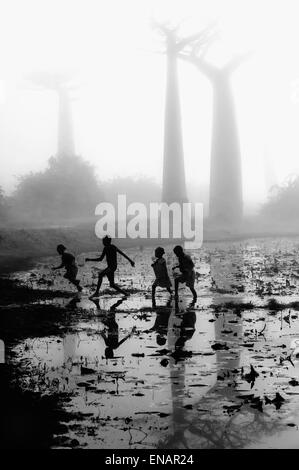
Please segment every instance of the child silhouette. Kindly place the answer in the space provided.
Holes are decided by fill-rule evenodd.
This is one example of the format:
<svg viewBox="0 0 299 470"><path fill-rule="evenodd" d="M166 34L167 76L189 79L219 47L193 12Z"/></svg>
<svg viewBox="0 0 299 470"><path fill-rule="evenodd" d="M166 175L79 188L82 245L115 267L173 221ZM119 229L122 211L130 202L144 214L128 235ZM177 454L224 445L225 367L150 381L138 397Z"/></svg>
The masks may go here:
<svg viewBox="0 0 299 470"><path fill-rule="evenodd" d="M136 264L124 253L118 248L112 244L112 239L106 235L102 240L104 246L104 250L99 258L86 258L86 261L102 261L106 256L107 267L99 273L97 287L94 293L90 298L98 297L102 282L102 281L105 276L107 277L112 288L126 296L130 295L120 288L115 284L114 275L117 268L117 255L118 253L128 260L133 268Z"/></svg>
<svg viewBox="0 0 299 470"><path fill-rule="evenodd" d="M166 288L169 293L172 294L171 283L168 273L167 269L166 262L163 256L165 252L164 248L158 246L155 250L155 255L156 259L152 265L156 277L154 282L152 286L152 300L155 305L155 296L156 288L159 287Z"/></svg>
<svg viewBox="0 0 299 470"><path fill-rule="evenodd" d="M76 263L75 258L72 254L67 252L65 246L61 244L60 243L57 247L57 251L61 257L61 263L58 267L53 267L52 270L56 270L60 269L65 268L66 272L64 276L65 279L69 280L69 282L76 286L77 290L80 292L82 291L82 287L80 285L80 281L76 279L78 271L78 268Z"/></svg>

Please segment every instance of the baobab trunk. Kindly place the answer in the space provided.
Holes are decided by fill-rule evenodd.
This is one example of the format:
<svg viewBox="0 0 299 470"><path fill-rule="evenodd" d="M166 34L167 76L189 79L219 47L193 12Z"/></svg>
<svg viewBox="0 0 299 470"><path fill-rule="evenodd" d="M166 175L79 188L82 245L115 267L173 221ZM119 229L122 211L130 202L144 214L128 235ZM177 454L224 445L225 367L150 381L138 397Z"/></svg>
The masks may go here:
<svg viewBox="0 0 299 470"><path fill-rule="evenodd" d="M72 117L70 106L70 99L67 90L62 87L58 89L59 106L58 127L58 141L57 156L74 156L75 152Z"/></svg>
<svg viewBox="0 0 299 470"><path fill-rule="evenodd" d="M189 56L183 55L182 58L191 62L208 78L212 85L213 89L213 115L211 149L210 178L209 214L210 220L220 224L233 223L237 223L242 219L243 213L242 179L241 160L241 155L235 107L230 78L232 73L248 55L241 56L234 59L221 69L219 69L204 60L203 56L199 57Z"/></svg>
<svg viewBox="0 0 299 470"><path fill-rule="evenodd" d="M71 112L71 105L69 93L70 88L69 84L71 77L67 75L56 73L39 72L32 75L32 80L37 86L52 90L58 95L58 128L57 151L57 156L65 156L70 157L74 156L75 152L72 117Z"/></svg>
<svg viewBox="0 0 299 470"><path fill-rule="evenodd" d="M178 82L177 60L176 55L169 51L167 57L167 77L166 92L165 115L164 138L164 154L163 177L162 202L170 204L174 202L182 203L187 201L184 161L182 130L181 113Z"/></svg>
<svg viewBox="0 0 299 470"><path fill-rule="evenodd" d="M237 222L241 220L243 213L242 180L241 157L239 138L234 101L232 94L230 78L225 71L218 71L213 80L213 90L214 96L211 153L210 176L210 189L209 212L210 219L221 223L230 222Z"/></svg>
<svg viewBox="0 0 299 470"><path fill-rule="evenodd" d="M171 29L163 24L156 24L157 28L163 35L166 40L167 70L166 89L165 117L164 132L164 151L163 174L162 202L170 204L174 202L181 203L187 202L187 196L185 174L181 112L178 78L178 58L185 47L194 42L201 45L209 43L213 34L212 27L206 28L199 32L188 37L180 38L177 36L178 26Z"/></svg>

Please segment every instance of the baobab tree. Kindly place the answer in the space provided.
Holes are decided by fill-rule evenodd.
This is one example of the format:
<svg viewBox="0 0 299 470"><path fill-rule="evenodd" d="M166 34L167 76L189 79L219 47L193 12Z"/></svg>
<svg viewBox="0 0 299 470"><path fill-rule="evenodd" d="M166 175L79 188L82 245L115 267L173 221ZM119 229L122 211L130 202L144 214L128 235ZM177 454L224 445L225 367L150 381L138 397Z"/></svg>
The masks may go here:
<svg viewBox="0 0 299 470"><path fill-rule="evenodd" d="M30 77L31 87L34 83L34 90L43 90L48 89L57 93L59 102L58 127L58 142L57 155L49 158L47 167L42 171L25 175L20 179L13 196L14 208L18 216L24 217L24 215L34 221L53 221L61 223L66 220L70 220L92 216L97 205L103 198L95 172L95 168L75 153L71 112L70 107L70 92L72 88L70 84L71 77L63 74L36 73Z"/></svg>
<svg viewBox="0 0 299 470"><path fill-rule="evenodd" d="M75 88L70 85L71 79L72 77L68 74L58 74L60 73L53 74L45 72L39 72L32 75L31 80L39 87L52 90L57 93L58 97L59 110L58 113L58 129L57 152L57 157L71 157L75 155L75 150L72 118L71 109L71 104L70 91Z"/></svg>
<svg viewBox="0 0 299 470"><path fill-rule="evenodd" d="M178 70L178 59L179 55L188 44L196 40L197 45L206 43L212 29L207 28L196 34L185 38L178 38L178 27L171 27L155 23L154 26L165 37L167 64L164 131L164 146L163 171L162 202L171 203L175 202L182 203L187 201L183 144L181 110L179 91Z"/></svg>
<svg viewBox="0 0 299 470"><path fill-rule="evenodd" d="M198 46L195 41L191 51L181 51L180 57L192 63L208 78L212 85L213 89L213 118L211 148L210 181L209 218L219 223L231 223L238 222L242 219L243 211L242 182L241 155L237 121L235 106L231 83L231 77L233 73L243 62L247 58L249 54L244 54L236 56L220 69L207 61L205 57L210 44L203 48Z"/></svg>

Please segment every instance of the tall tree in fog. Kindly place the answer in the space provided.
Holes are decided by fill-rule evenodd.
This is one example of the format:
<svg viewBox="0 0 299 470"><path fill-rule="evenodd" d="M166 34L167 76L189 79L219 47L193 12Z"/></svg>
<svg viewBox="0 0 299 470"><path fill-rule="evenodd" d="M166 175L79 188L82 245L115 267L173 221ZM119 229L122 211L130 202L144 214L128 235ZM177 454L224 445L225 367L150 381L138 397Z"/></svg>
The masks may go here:
<svg viewBox="0 0 299 470"><path fill-rule="evenodd" d="M209 215L211 220L219 222L237 222L241 220L243 213L242 180L241 155L237 122L234 99L231 83L231 75L241 64L247 56L246 54L235 57L223 67L219 68L206 61L205 56L208 49L207 47L198 54L198 49L196 43L191 53L182 53L181 57L191 62L208 78L212 85L213 89L213 119L211 149L210 182Z"/></svg>
<svg viewBox="0 0 299 470"><path fill-rule="evenodd" d="M9 210L8 206L7 199L2 188L0 186L0 224L7 219L8 215L8 210Z"/></svg>
<svg viewBox="0 0 299 470"><path fill-rule="evenodd" d="M155 25L165 38L167 63L166 78L165 118L164 123L164 146L163 173L162 202L170 203L175 202L182 203L187 201L183 144L182 130L181 109L179 92L178 67L178 55L189 43L196 39L198 44L204 42L208 33L208 29L197 34L187 38L179 39L177 32L178 28L171 28L164 25Z"/></svg>
<svg viewBox="0 0 299 470"><path fill-rule="evenodd" d="M75 154L75 150L72 118L71 111L71 107L69 94L69 90L64 85L57 88L59 100L59 106L58 129L58 137L57 156L71 156Z"/></svg>
<svg viewBox="0 0 299 470"><path fill-rule="evenodd" d="M93 215L96 206L103 198L94 168L90 164L75 153L72 119L70 105L71 77L64 74L43 73L36 73L30 77L36 88L53 90L57 94L59 107L58 112L58 143L56 156L49 159L46 169L37 173L32 172L20 178L13 197L14 210L18 217L26 217L33 221L61 221L73 219L78 219L82 220Z"/></svg>
<svg viewBox="0 0 299 470"><path fill-rule="evenodd" d="M65 74L39 72L41 73L36 73L32 76L32 80L37 86L52 90L57 93L58 99L58 129L57 152L57 157L72 157L75 153L73 126L71 110L71 103L70 92L72 88L70 84L72 76Z"/></svg>
<svg viewBox="0 0 299 470"><path fill-rule="evenodd" d="M177 59L177 54L180 49L180 44L177 39L175 30L168 30L164 28L166 43L167 71L166 82L165 114L164 127L164 146L163 171L162 202L170 203L175 202L183 203L187 201L183 144L181 114L181 109L179 93Z"/></svg>

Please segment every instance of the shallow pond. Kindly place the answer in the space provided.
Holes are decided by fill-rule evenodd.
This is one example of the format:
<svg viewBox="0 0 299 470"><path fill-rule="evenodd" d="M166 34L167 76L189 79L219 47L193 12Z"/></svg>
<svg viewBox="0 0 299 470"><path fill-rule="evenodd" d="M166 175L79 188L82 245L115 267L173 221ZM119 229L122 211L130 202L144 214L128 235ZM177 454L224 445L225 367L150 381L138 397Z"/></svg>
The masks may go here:
<svg viewBox="0 0 299 470"><path fill-rule="evenodd" d="M136 261L135 269L125 262L120 262L116 282L131 293L127 299L110 290L104 280L102 296L95 302L88 298L94 289L100 264L86 263L79 269L84 289L82 294L69 299L59 297L46 302L69 310L73 321L59 333L50 336L46 330L37 337L24 337L13 346L11 359L22 371L14 386L44 395L61 393L62 406L72 418L66 422L64 433L54 436L53 447L71 447L75 441L78 447L97 448L264 448L299 447L299 361L296 356L295 341L299 338L298 239L269 239L205 244L202 249L191 254L196 264L196 289L199 297L194 305L188 289L182 287L178 304L165 291L158 289L156 306L152 306L150 290L153 279L151 249L129 250L128 254ZM22 282L34 288L46 288L54 290L73 290L60 274L54 273L49 268L58 260L46 259L30 271L17 275ZM169 269L176 263L169 246L166 257Z"/></svg>

